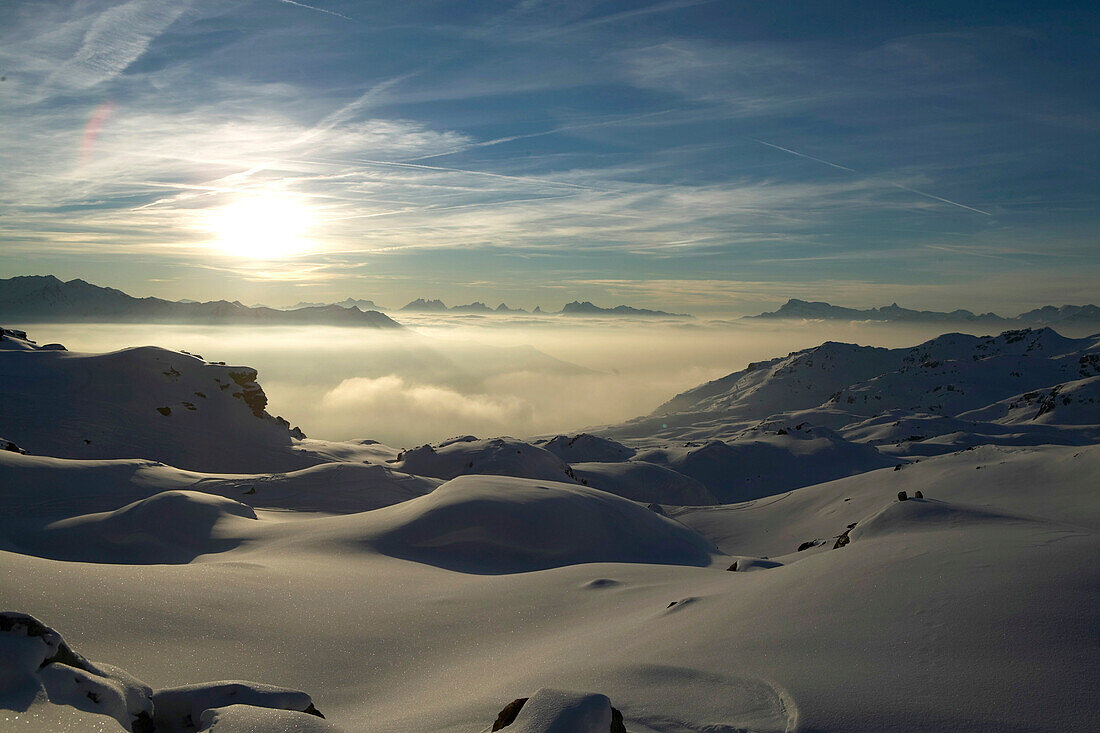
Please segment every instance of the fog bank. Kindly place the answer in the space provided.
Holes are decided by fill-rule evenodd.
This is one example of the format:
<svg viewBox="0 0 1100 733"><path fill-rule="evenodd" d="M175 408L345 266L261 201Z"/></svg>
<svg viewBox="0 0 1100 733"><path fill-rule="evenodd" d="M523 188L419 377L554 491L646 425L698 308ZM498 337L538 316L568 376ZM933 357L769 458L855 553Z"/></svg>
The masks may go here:
<svg viewBox="0 0 1100 733"><path fill-rule="evenodd" d="M460 435L531 437L617 422L648 413L680 391L744 368L748 362L768 359L830 340L891 347L913 345L941 333L940 327L868 323L721 321L683 323L549 318L541 319L421 317L411 324L413 333L395 335L364 329L332 327L226 327L119 324L35 324L29 334L41 343L58 341L74 351L106 351L149 344L203 355L204 359L254 366L269 398L268 411L285 417L312 437L336 440L371 438L401 448Z"/></svg>

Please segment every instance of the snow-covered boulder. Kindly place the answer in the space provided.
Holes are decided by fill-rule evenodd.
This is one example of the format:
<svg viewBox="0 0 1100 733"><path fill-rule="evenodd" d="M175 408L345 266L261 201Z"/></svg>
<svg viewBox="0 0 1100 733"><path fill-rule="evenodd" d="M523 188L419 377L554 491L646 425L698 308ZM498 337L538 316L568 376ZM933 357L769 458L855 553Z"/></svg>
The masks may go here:
<svg viewBox="0 0 1100 733"><path fill-rule="evenodd" d="M234 704L228 706L208 709L202 712L198 722L200 726L197 733L339 733L340 729L320 717L304 712L271 708L260 708L252 705Z"/></svg>
<svg viewBox="0 0 1100 733"><path fill-rule="evenodd" d="M157 733L191 733L202 725L204 729L214 729L213 723L217 715L204 716L208 711L233 706L243 706L297 711L321 718L325 717L316 709L309 695L301 691L244 681L220 681L160 689L153 694L153 702L155 729ZM228 719L242 715L255 726L255 719L247 709L225 713Z"/></svg>
<svg viewBox="0 0 1100 733"><path fill-rule="evenodd" d="M708 505L719 503L701 482L667 467L641 461L615 462L574 463L572 467L576 479L585 485L615 494L639 502L686 506Z"/></svg>
<svg viewBox="0 0 1100 733"><path fill-rule="evenodd" d="M348 527L356 542L368 544L389 555L465 572L492 574L523 572L583 563L613 562L704 566L710 564L713 547L698 534L636 503L605 492L574 484L491 476L463 476L447 482L428 495L362 516L358 526Z"/></svg>
<svg viewBox="0 0 1100 733"><path fill-rule="evenodd" d="M614 710L608 697L602 694L568 691L541 687L529 698L517 699L502 711L492 730L505 730L509 733L620 733L625 731L621 714Z"/></svg>
<svg viewBox="0 0 1100 733"><path fill-rule="evenodd" d="M0 707L15 710L25 710L43 698L56 705L70 705L83 711L110 716L132 733L154 733L152 689L124 671L110 665L91 662L71 649L59 633L32 616L16 612L0 612Z"/></svg>
<svg viewBox="0 0 1100 733"><path fill-rule="evenodd" d="M464 436L433 445L425 445L402 452L393 466L406 473L449 480L462 475L499 475L555 481L568 481L572 479L572 472L567 463L548 450L508 437L489 439L478 439L472 436Z"/></svg>

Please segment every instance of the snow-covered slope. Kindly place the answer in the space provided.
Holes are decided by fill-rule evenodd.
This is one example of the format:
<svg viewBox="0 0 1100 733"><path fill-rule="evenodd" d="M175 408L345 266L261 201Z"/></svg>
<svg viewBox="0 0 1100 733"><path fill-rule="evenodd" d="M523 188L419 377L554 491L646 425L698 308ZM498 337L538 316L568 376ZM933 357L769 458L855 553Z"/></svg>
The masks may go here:
<svg viewBox="0 0 1100 733"><path fill-rule="evenodd" d="M139 459L111 460L83 460L24 455L10 451L0 452L0 532L5 525L17 525L33 516L49 520L113 510L125 504L146 499L164 491L193 491L245 502L257 508L340 514L367 511L424 495L443 482L438 479L408 475L380 465L349 462L334 462L286 473L254 474L207 474L177 469L160 463Z"/></svg>
<svg viewBox="0 0 1100 733"><path fill-rule="evenodd" d="M303 435L283 420L266 413L267 398L258 383L255 369L207 362L195 356L154 347L139 347L106 354L83 354L47 348L26 348L26 342L3 337L0 341L0 382L3 386L3 398L0 402L0 434L30 453L73 458L147 458L189 469L230 472L292 470L319 462L291 449L295 438Z"/></svg>
<svg viewBox="0 0 1100 733"><path fill-rule="evenodd" d="M826 428L816 428L803 423L795 426L772 426L774 430L756 430L740 439L728 442L690 443L641 451L636 460L661 464L699 481L723 503L748 500L840 477L898 464L899 460L882 454L872 446L847 441Z"/></svg>
<svg viewBox="0 0 1100 733"><path fill-rule="evenodd" d="M595 462L570 464L575 478L583 484L639 502L678 505L707 505L719 502L704 484L687 475L664 466L639 460L624 462Z"/></svg>
<svg viewBox="0 0 1100 733"><path fill-rule="evenodd" d="M626 442L633 446L673 450L678 442L723 441L733 446L757 439L768 425L788 431L793 424L835 431L834 440L869 444L893 455L932 455L982 444L1029 445L1052 443L1079 445L1095 442L1100 434L1100 417L1093 378L1100 375L1100 342L1096 336L1079 339L1067 338L1048 328L1007 331L993 338L948 333L911 348L885 349L830 343L760 363L676 396L650 415L595 431L602 436ZM876 463L842 460L856 471L875 467ZM791 456L789 460L810 469L804 458ZM806 483L830 478L814 472ZM785 461L777 456L771 462Z"/></svg>
<svg viewBox="0 0 1100 733"><path fill-rule="evenodd" d="M0 451L0 596L5 606L45 620L94 658L110 659L120 667L57 658L59 634L27 616L0 613L0 724L27 731L138 731L161 730L385 733L501 731L675 733L750 731L1091 730L1100 711L1092 683L1100 674L1094 636L1100 617L1094 558L1100 553L1100 448L1095 413L1097 339L1074 341L1046 332L1015 332L986 340L949 334L912 349L883 350L829 343L720 380L674 400L676 412L630 423L621 442L583 436L539 442L466 437L401 452L368 440L334 443L287 438L250 458L319 463L290 472L270 465L248 474L202 473L149 460L139 453L159 449L187 458L171 430L132 436L140 452L129 460L46 457L32 443L55 440L45 426L21 440L18 418L0 422L0 435L32 453ZM232 368L150 348L95 357L40 349L13 333L0 361L18 380L20 398L62 414L65 403L120 432L162 384L187 386ZM223 397L231 436L276 421L256 416L243 395ZM118 362L136 386L130 390L104 366ZM736 504L687 506L715 492ZM955 378L960 396L932 403ZM180 374L151 371L159 356Z"/></svg>
<svg viewBox="0 0 1100 733"><path fill-rule="evenodd" d="M696 533L632 501L579 485L507 477L463 476L441 485L430 494L374 512L314 522L314 540L326 545L335 542L371 548L390 556L469 573L515 573L583 563L609 562L689 565L709 565L713 548Z"/></svg>
<svg viewBox="0 0 1100 733"><path fill-rule="evenodd" d="M559 435L544 442L538 441L534 443L555 454L568 463L591 462L615 462L628 460L634 455L635 450L615 441L585 433L581 433L573 436Z"/></svg>

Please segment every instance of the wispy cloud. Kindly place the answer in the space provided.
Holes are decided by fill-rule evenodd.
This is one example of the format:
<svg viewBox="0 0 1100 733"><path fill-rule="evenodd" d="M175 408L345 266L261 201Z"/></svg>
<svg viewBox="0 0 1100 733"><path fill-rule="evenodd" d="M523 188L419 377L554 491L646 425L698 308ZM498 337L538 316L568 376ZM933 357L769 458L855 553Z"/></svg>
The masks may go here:
<svg viewBox="0 0 1100 733"><path fill-rule="evenodd" d="M120 74L145 53L150 44L185 12L190 4L189 0L166 2L159 0L131 0L115 5L93 16L75 53L52 74L48 81L55 86L73 88L87 88L111 79Z"/></svg>

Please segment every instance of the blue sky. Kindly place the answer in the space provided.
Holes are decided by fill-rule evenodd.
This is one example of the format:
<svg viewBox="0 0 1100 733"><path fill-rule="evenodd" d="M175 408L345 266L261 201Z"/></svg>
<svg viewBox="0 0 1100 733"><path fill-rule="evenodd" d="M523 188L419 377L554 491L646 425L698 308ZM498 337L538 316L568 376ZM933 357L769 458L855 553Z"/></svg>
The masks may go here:
<svg viewBox="0 0 1100 733"><path fill-rule="evenodd" d="M286 303L363 296L394 307L418 296L555 308L574 298L700 312L753 312L794 297L865 306L888 303L1015 312L1043 303L1100 301L1100 20L1087 3L695 2L341 2L131 0L127 2L7 2L0 6L0 276L49 272L122 288L136 294Z"/></svg>

